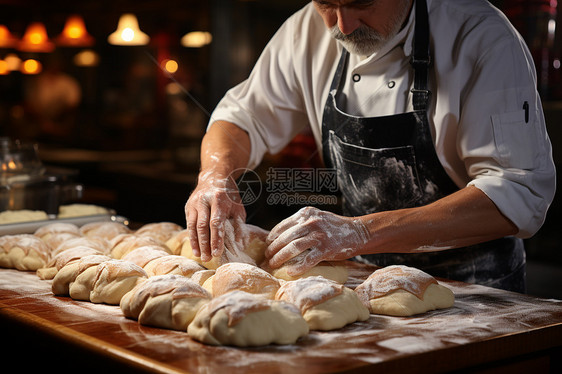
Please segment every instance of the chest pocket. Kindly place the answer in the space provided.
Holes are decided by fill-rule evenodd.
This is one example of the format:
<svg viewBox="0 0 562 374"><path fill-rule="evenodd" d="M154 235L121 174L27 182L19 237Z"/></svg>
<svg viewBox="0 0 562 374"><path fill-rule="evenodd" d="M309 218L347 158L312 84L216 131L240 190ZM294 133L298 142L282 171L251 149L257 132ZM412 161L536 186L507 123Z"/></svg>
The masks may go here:
<svg viewBox="0 0 562 374"><path fill-rule="evenodd" d="M537 143L536 132L534 127L536 122L536 114L533 108L531 107L526 110L522 110L494 115L492 117L493 128L495 143L499 156L499 161L501 166L507 168L530 169L536 167Z"/></svg>
<svg viewBox="0 0 562 374"><path fill-rule="evenodd" d="M345 142L330 130L329 139L331 156L334 166L337 170L338 186L346 186L340 190L343 197L346 201L346 205L361 208L360 211L349 213L366 214L381 211L409 207L415 204L423 195L416 165L416 158L413 146L405 146L389 148L374 149L353 145Z"/></svg>

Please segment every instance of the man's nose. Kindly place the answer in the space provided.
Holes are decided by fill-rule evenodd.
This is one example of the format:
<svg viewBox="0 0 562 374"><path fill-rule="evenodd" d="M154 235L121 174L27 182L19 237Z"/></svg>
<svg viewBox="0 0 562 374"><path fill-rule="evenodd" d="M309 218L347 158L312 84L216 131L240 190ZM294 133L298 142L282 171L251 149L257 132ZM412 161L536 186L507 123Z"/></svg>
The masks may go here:
<svg viewBox="0 0 562 374"><path fill-rule="evenodd" d="M338 27L343 34L348 35L357 29L360 25L360 21L355 15L353 10L348 9L344 7L339 7L337 13Z"/></svg>

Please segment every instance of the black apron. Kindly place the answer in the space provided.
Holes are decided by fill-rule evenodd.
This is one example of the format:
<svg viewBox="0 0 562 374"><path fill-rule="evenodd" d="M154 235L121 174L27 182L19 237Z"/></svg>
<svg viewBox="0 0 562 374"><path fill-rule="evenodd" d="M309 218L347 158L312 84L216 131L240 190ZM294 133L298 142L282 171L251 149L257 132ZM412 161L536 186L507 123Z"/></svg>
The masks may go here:
<svg viewBox="0 0 562 374"><path fill-rule="evenodd" d="M443 168L436 154L427 117L427 108L431 99L428 82L430 60L427 6L425 0L417 0L415 6L416 18L411 65L414 73L413 112L379 117L358 117L347 114L337 107L337 98L346 77L349 53L344 49L331 85L323 116L322 129L324 162L327 166L336 169L338 185L342 195L344 215L357 216L377 212L425 205L459 190ZM513 237L508 237L468 247L435 252L410 254L377 254L360 256L356 259L380 266L402 264L419 268L435 276L521 292L525 291L525 254L522 241Z"/></svg>

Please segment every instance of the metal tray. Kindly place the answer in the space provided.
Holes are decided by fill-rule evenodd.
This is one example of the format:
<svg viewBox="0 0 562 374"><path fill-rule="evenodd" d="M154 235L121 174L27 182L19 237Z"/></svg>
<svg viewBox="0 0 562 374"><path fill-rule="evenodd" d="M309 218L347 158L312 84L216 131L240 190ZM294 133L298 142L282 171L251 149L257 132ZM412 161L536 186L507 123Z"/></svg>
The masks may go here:
<svg viewBox="0 0 562 374"><path fill-rule="evenodd" d="M63 218L57 218L53 215L51 219L45 220L25 222L21 222L8 224L0 224L0 236L5 235L28 234L32 234L39 228L45 225L53 223L71 223L80 226L90 223L102 221L109 221L122 223L128 226L129 222L128 219L122 216L110 214L102 214L98 215Z"/></svg>

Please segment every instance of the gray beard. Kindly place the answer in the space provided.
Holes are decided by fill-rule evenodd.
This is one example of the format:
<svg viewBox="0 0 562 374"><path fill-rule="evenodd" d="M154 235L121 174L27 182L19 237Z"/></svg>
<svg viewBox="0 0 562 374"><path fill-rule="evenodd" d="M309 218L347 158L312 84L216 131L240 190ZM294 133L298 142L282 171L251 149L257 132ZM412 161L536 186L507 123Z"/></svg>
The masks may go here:
<svg viewBox="0 0 562 374"><path fill-rule="evenodd" d="M329 29L331 36L342 43L342 44L350 53L362 56L369 56L377 52L390 40L399 33L405 20L408 15L409 7L409 0L400 0L400 11L391 21L389 26L386 31L386 36L375 30L365 25L361 25L349 35L344 35L336 24Z"/></svg>
<svg viewBox="0 0 562 374"><path fill-rule="evenodd" d="M331 36L342 44L346 50L353 54L364 56L368 56L379 51L382 47L390 38L386 38L376 31L365 25L360 26L350 34L346 35L341 32L337 25L336 25L329 29Z"/></svg>

